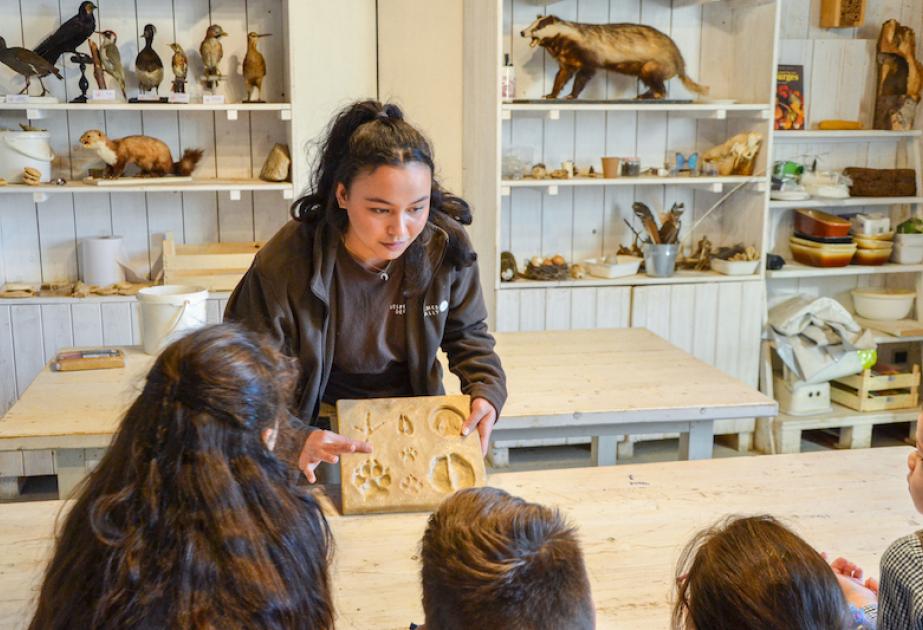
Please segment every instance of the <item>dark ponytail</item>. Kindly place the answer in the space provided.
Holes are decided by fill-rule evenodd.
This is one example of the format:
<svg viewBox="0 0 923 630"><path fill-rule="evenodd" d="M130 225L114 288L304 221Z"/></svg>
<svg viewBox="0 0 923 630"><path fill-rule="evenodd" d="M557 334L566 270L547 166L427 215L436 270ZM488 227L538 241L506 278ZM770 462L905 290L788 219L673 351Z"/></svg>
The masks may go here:
<svg viewBox="0 0 923 630"><path fill-rule="evenodd" d="M384 165L398 166L411 162L418 162L427 165L433 174L428 221L445 231L449 238L447 259L451 264L461 267L469 266L477 259L463 226L472 224L471 208L465 200L443 189L436 179L432 147L422 133L406 121L400 108L393 104L383 104L373 99L356 102L342 110L331 123L313 166L309 192L292 204L291 213L294 219L311 224L329 224L341 232L345 231L348 220L346 213L339 209L336 197L337 184L342 183L348 189L355 176ZM423 254L415 242L407 252L411 259Z"/></svg>

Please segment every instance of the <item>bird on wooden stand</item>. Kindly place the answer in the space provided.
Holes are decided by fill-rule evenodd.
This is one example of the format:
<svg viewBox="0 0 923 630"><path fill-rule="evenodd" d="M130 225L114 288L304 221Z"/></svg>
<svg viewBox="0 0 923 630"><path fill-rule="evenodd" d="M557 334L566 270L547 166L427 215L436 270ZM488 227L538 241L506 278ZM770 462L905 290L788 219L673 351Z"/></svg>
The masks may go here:
<svg viewBox="0 0 923 630"><path fill-rule="evenodd" d="M93 12L97 8L94 3L86 0L79 5L77 14L65 22L53 33L35 47L35 53L42 57L51 64L55 64L62 53L69 52L77 53L76 48L85 42L96 30L96 22Z"/></svg>
<svg viewBox="0 0 923 630"><path fill-rule="evenodd" d="M188 67L188 60L183 48L176 42L168 44L173 51L172 60L171 58L172 71L174 75L173 86L174 93L184 93Z"/></svg>
<svg viewBox="0 0 923 630"><path fill-rule="evenodd" d="M162 60L154 50L152 44L156 29L152 23L144 26L143 36L147 44L137 55L135 63L137 76L140 89L144 92L157 91L163 79L164 73Z"/></svg>
<svg viewBox="0 0 923 630"><path fill-rule="evenodd" d="M0 62L25 78L25 86L19 94L27 94L29 89L31 77L37 77L42 87L42 97L48 93L42 81L43 77L53 74L60 79L64 79L57 68L45 59L34 52L22 47L7 47L4 38L0 37Z"/></svg>
<svg viewBox="0 0 923 630"><path fill-rule="evenodd" d="M205 72L206 84L209 89L214 89L217 85L217 78L222 76L218 68L218 66L223 56L223 47L220 41L220 38L228 35L220 25L213 24L208 27L205 37L201 43L199 51L202 58Z"/></svg>
<svg viewBox="0 0 923 630"><path fill-rule="evenodd" d="M247 37L248 45L247 51L243 61L242 70L247 92L247 97L244 102L263 103L262 83L266 73L266 65L264 57L257 49L257 39L269 36L272 34L258 34L254 32L250 32ZM253 93L255 89L257 98L253 100Z"/></svg>
<svg viewBox="0 0 923 630"><path fill-rule="evenodd" d="M100 37L101 44L99 49L101 61L105 72L111 76L118 84L121 90L123 97L126 97L125 80L125 75L120 54L117 45L117 34L111 30L105 30L97 33Z"/></svg>

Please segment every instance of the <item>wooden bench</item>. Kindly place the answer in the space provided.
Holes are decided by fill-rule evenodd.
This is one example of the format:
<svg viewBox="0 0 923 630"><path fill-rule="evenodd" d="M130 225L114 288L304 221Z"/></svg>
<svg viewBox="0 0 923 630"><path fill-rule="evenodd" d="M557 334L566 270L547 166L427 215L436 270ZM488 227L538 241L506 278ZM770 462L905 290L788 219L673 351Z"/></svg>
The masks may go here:
<svg viewBox="0 0 923 630"><path fill-rule="evenodd" d="M908 447L874 449L608 467L492 474L487 482L529 500L559 507L578 528L596 605L598 628L668 628L675 565L680 551L695 532L728 514L774 513L819 550L847 557L877 576L880 556L890 542L923 526L923 519L914 511L904 479ZM423 622L420 600L418 545L428 517L425 513L346 517L330 516L336 545L333 581L339 628L406 628L410 622ZM0 627L23 628L28 622L50 544L54 518L67 502L0 504L0 549L4 549L4 565L0 573Z"/></svg>
<svg viewBox="0 0 923 630"><path fill-rule="evenodd" d="M616 442L623 434L680 433L679 458L698 459L711 457L714 421L776 414L777 403L754 389L695 358L645 329L631 329L497 333L497 349L507 376L509 398L492 436L495 442L525 439L592 437L592 459L595 464L616 464ZM154 359L135 348L126 348L126 367L122 369L61 373L43 370L9 412L0 421L0 451L54 449L60 496L64 497L85 476L109 442L126 408L137 394ZM448 393L458 392L458 379L446 371L445 387Z"/></svg>

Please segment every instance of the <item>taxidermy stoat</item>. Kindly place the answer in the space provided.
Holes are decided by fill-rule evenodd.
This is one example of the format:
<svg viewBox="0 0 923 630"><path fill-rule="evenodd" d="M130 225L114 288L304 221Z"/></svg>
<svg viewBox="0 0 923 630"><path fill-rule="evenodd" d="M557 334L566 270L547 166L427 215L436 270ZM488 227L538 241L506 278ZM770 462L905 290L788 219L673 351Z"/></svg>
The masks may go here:
<svg viewBox="0 0 923 630"><path fill-rule="evenodd" d="M204 151L197 149L186 149L180 161L174 162L169 148L164 142L150 136L138 135L127 136L120 139L110 139L101 130L89 130L81 136L80 143L84 148L94 151L107 164L106 177L113 178L121 176L128 164L133 163L138 166L143 176L190 175L201 158Z"/></svg>
<svg viewBox="0 0 923 630"><path fill-rule="evenodd" d="M694 82L685 74L685 62L677 46L669 36L650 26L626 23L612 24L584 24L563 20L553 15L541 16L521 32L521 36L531 38L530 47L542 46L560 63L552 91L546 98L556 98L572 75L576 74L572 90L567 99L575 99L598 69L605 69L640 78L649 89L638 98L647 99L662 99L666 94L665 82L677 76L686 88L698 94L707 94L708 88Z"/></svg>

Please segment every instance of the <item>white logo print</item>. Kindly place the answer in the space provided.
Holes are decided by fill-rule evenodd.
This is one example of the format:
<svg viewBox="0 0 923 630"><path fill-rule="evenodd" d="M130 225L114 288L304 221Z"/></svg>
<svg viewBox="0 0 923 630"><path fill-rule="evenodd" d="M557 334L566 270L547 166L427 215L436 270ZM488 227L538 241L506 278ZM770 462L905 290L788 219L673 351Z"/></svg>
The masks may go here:
<svg viewBox="0 0 923 630"><path fill-rule="evenodd" d="M389 309L393 314L398 315L404 315L406 311L406 304L389 304Z"/></svg>
<svg viewBox="0 0 923 630"><path fill-rule="evenodd" d="M424 317L430 317L437 316L448 309L448 303L446 300L442 300L439 304L424 305Z"/></svg>

